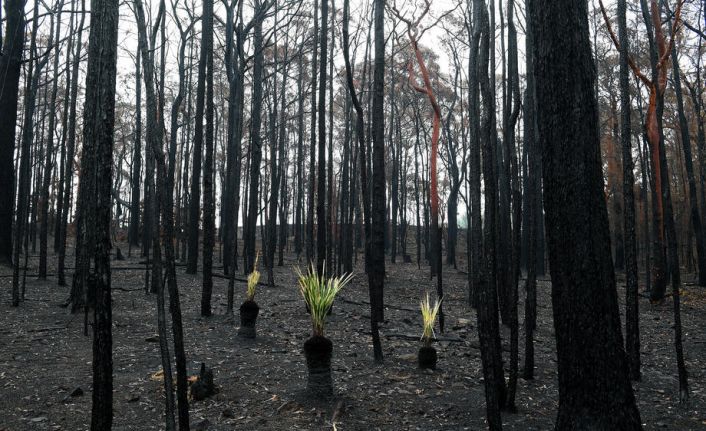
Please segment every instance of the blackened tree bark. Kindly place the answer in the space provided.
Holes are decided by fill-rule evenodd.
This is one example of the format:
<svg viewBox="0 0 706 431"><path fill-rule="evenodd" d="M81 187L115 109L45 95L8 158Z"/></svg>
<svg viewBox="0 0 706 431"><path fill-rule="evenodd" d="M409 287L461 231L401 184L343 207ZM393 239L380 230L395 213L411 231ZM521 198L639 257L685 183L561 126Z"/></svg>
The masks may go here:
<svg viewBox="0 0 706 431"><path fill-rule="evenodd" d="M215 213L213 180L214 160L214 125L213 50L213 0L204 0L203 5L202 26L202 52L205 51L206 69L206 113L205 154L203 178L203 263L203 276L201 306L201 316L211 316L211 300L213 284L212 276L213 260L213 251L215 239Z"/></svg>
<svg viewBox="0 0 706 431"><path fill-rule="evenodd" d="M679 126L686 170L689 196L691 222L694 233L697 253L698 279L699 286L706 286L706 245L700 215L700 209L699 202L697 198L697 189L692 158L691 143L688 122L685 113L681 83L680 71L675 44L672 44L671 55L674 89L676 95Z"/></svg>
<svg viewBox="0 0 706 431"><path fill-rule="evenodd" d="M87 202L79 207L88 211L80 216L86 222L89 230L93 230L94 248L88 252L94 260L94 266L88 278L91 295L94 300L93 353L93 381L91 431L111 430L113 393L112 364L112 318L110 252L111 247L110 230L111 219L113 154L118 30L118 0L91 0L91 20L88 53L88 63L86 79L86 96L83 137L84 149L82 158L93 157L92 171L83 171L82 182L91 175L95 178L93 193L79 192L79 197Z"/></svg>
<svg viewBox="0 0 706 431"><path fill-rule="evenodd" d="M598 107L594 88L595 78L589 35L587 3L583 1L533 0L529 4L530 25L536 38L534 53L536 86L538 135L543 151L544 204L548 235L554 321L557 343L559 382L559 410L555 427L559 430L588 429L613 430L638 430L642 427L628 375L628 367L623 347L614 271L611 255L607 208L604 196L599 141Z"/></svg>
<svg viewBox="0 0 706 431"><path fill-rule="evenodd" d="M320 44L321 56L319 63L318 114L318 151L317 190L317 268L319 273L322 273L326 259L327 228L326 193L326 166L325 162L326 156L326 99L328 48L328 0L321 0L321 15Z"/></svg>
<svg viewBox="0 0 706 431"><path fill-rule="evenodd" d="M70 97L69 96L72 80L71 70L73 46L73 40L75 32L76 0L71 0L71 4L69 26L69 33L66 46L65 77L64 85L65 91L62 104L61 135L60 146L60 158L58 168L58 188L55 200L56 210L54 217L54 252L58 253L60 248L61 226L61 221L65 210L63 204L63 196L68 190L68 181L65 176L66 154L66 145L68 133L67 129Z"/></svg>
<svg viewBox="0 0 706 431"><path fill-rule="evenodd" d="M294 213L294 251L298 258L302 251L302 228L304 205L304 177L303 173L304 163L303 145L304 129L304 104L303 81L304 76L303 63L304 56L300 54L298 57L297 68L298 75L297 82L297 95L298 99L297 118L297 137L296 164L295 168L296 176L296 186L295 193L296 199Z"/></svg>
<svg viewBox="0 0 706 431"><path fill-rule="evenodd" d="M251 140L248 207L247 218L244 235L244 272L249 272L253 270L256 253L256 228L259 209L259 193L260 167L262 156L261 118L264 62L263 41L263 24L265 7L261 0L255 0L255 18L253 46L254 52L252 102L251 127Z"/></svg>
<svg viewBox="0 0 706 431"><path fill-rule="evenodd" d="M496 249L497 239L497 185L495 172L496 162L494 155L495 149L495 113L492 81L490 77L494 74L490 59L492 51L490 41L494 36L494 31L489 22L488 11L482 1L478 0L480 4L477 9L480 15L481 36L479 54L479 82L484 108L480 131L480 141L482 148L482 165L485 188L483 239L484 249L483 261L479 268L480 274L478 320L478 328L485 385L486 410L490 429L501 429L502 424L499 411L505 406L506 390L502 365L502 353L499 334Z"/></svg>
<svg viewBox="0 0 706 431"><path fill-rule="evenodd" d="M514 0L509 0L507 4L508 44L508 86L507 105L509 112L508 122L505 126L505 147L507 151L506 161L509 157L510 170L512 223L511 230L511 244L509 256L510 265L509 269L508 302L509 320L511 332L510 349L510 368L506 408L510 411L516 411L515 400L518 374L519 348L518 288L520 271L520 259L522 216L522 198L520 188L519 166L515 142L515 128L520 112L521 99L518 65L517 31L514 21L514 14L515 4Z"/></svg>
<svg viewBox="0 0 706 431"><path fill-rule="evenodd" d="M5 36L1 47L0 64L0 76L3 76L3 90L0 94L0 115L3 119L0 123L0 189L7 191L0 194L0 263L11 266L12 260L12 228L13 222L15 193L14 176L15 171L13 158L14 154L18 103L18 95L25 30L24 8L25 0L5 0Z"/></svg>
<svg viewBox="0 0 706 431"><path fill-rule="evenodd" d="M57 45L55 49L53 63L53 80L49 105L49 115L47 137L46 153L44 163L44 173L42 178L41 195L39 200L40 240L40 250L38 274L40 279L46 279L47 273L47 252L48 246L49 212L50 184L54 167L54 142L56 118L56 101L58 89L59 65L60 53L58 49L58 44L61 36L61 13L64 2L61 0L56 5L57 12L55 33L52 41Z"/></svg>
<svg viewBox="0 0 706 431"><path fill-rule="evenodd" d="M386 215L384 125L384 64L385 60L384 9L384 0L374 0L374 31L375 41L373 91L372 126L373 153L372 158L373 167L372 174L371 237L369 254L370 260L368 268L371 302L371 318L379 322L384 321L383 295L385 273L384 250L384 239Z"/></svg>
<svg viewBox="0 0 706 431"><path fill-rule="evenodd" d="M482 264L482 229L481 206L481 184L480 177L481 173L480 126L480 104L479 81L479 46L482 30L481 19L483 2L474 0L472 4L472 13L473 19L467 18L467 27L469 35L470 54L469 52L468 72L469 92L468 96L469 112L469 178L469 212L468 231L467 235L469 252L468 262L469 284L469 304L477 309L480 278L480 268Z"/></svg>
<svg viewBox="0 0 706 431"><path fill-rule="evenodd" d="M310 131L309 164L309 187L308 206L306 224L306 256L308 262L313 263L314 259L314 243L315 237L314 232L316 181L315 168L316 170L316 115L317 111L316 106L317 73L316 69L318 52L318 42L319 33L318 12L319 14L318 0L314 0L314 10L313 49L311 65L311 114Z"/></svg>
<svg viewBox="0 0 706 431"><path fill-rule="evenodd" d="M624 218L623 223L625 248L624 252L626 279L626 291L625 344L629 370L631 380L640 380L640 346L638 302L638 276L635 222L634 180L631 138L631 109L628 60L629 40L627 36L626 13L626 0L618 0L617 7L618 29L618 36L620 44L620 59L619 72L621 124L620 133L622 152L623 176L623 194Z"/></svg>
<svg viewBox="0 0 706 431"><path fill-rule="evenodd" d="M367 161L364 123L365 125L364 112L355 88L349 52L349 34L350 0L344 0L342 39L344 60L345 62L347 87L354 107L356 111L356 136L358 140L359 159L361 166L360 172L361 180L361 193L363 204L364 233L365 239L364 251L366 266L371 262L370 244L371 240L371 211L370 196L368 192ZM376 274L371 275L372 271L368 270L369 294L371 301L371 328L374 350L375 361L379 363L383 361L383 356L378 327L378 322L374 315L375 307L372 302L377 296L376 288L382 288L377 284L379 281ZM375 7L382 7L379 1ZM384 271L382 281L384 283ZM377 37L377 26L376 28L376 39ZM384 255L382 261L384 266Z"/></svg>
<svg viewBox="0 0 706 431"><path fill-rule="evenodd" d="M526 33L526 67L527 75L524 109L524 146L527 153L528 165L527 184L525 197L526 203L526 221L525 225L528 232L527 263L527 276L525 286L526 295L525 302L525 318L524 322L525 336L525 349L523 379L534 379L534 331L536 327L536 287L538 240L537 207L542 207L540 198L541 192L541 149L538 145L537 137L534 58L532 54L534 49L534 34L531 26L527 26Z"/></svg>
<svg viewBox="0 0 706 431"><path fill-rule="evenodd" d="M33 21L30 45L30 59L26 77L26 90L24 96L24 108L20 155L19 172L17 183L17 214L14 233L13 268L12 302L13 306L18 306L20 298L20 256L22 247L20 244L26 232L28 225L28 217L30 204L31 170L31 146L34 135L34 116L36 108L36 98L41 72L48 60L48 56L44 56L40 59L36 52L39 14L39 2L35 0L34 6ZM27 237L25 237L25 262L28 256L27 243ZM22 293L22 300L24 295L24 287ZM53 14L51 20L53 28Z"/></svg>
<svg viewBox="0 0 706 431"><path fill-rule="evenodd" d="M85 20L85 0L81 1L81 17L78 29L78 33L73 55L72 74L73 79L71 84L68 123L68 137L66 153L65 174L65 180L67 184L66 191L63 196L64 203L63 204L64 210L62 213L60 223L60 238L57 269L58 279L58 285L63 286L66 284L65 279L65 264L67 233L68 217L72 192L73 165L76 139L76 120L77 114L76 110L78 91L78 78L83 31Z"/></svg>
<svg viewBox="0 0 706 431"><path fill-rule="evenodd" d="M143 65L146 91L147 111L147 134L148 151L162 151L162 145L163 133L161 125L161 116L158 112L158 101L155 93L154 58L152 54L155 47L156 39L152 38L149 46L147 40L147 29L141 0L135 0L134 5L135 16L138 30L138 56L144 57ZM159 342L162 366L164 373L165 403L165 425L167 430L175 430L174 409L174 400L171 357L167 337L164 297L164 286L161 280L156 283L157 311ZM153 244L154 250L153 273L161 273L162 269L161 253L162 243L157 235ZM165 13L165 4L161 0L152 33L155 37ZM154 214L155 226L161 226L159 214ZM161 186L157 191L157 195L162 193ZM150 208L154 213L156 208ZM158 155L153 153L153 157Z"/></svg>
<svg viewBox="0 0 706 431"><path fill-rule="evenodd" d="M161 233L155 240L156 245L164 247L165 257L164 265L170 303L170 313L172 317L172 332L174 339L174 353L176 361L177 379L178 420L180 430L189 430L189 423L186 364L181 317L181 311L176 276L174 246L173 191L173 160L171 160L168 173L162 146L162 127L152 128L158 121L152 122L148 119L160 117L154 79L154 61L148 49L143 6L140 0L134 1L139 33L140 54L143 58L143 64L147 101L149 151L153 152L159 181L156 191L156 196L160 203ZM166 380L171 378L171 356L162 357L165 374L165 384L167 408L167 428L174 428L173 407L173 397L171 386ZM179 54L180 76L183 75L184 52L186 40L184 36L194 24L193 20L185 32L179 24L178 28L182 36ZM161 283L157 293L159 312L163 314L163 288ZM162 351L168 353L167 343L160 340ZM170 143L170 156L175 149L176 143L174 139ZM160 6L160 14L164 14L164 2ZM175 109L179 107L177 94ZM155 29L160 24L158 17ZM180 93L183 84L180 78ZM159 324L166 324L163 320Z"/></svg>
<svg viewBox="0 0 706 431"><path fill-rule="evenodd" d="M202 36L200 52L197 82L196 110L195 117L193 155L191 181L191 193L189 205L187 258L186 273L191 274L196 274L198 263L198 252L201 191L200 187L202 162L203 142L204 138L203 127L206 84L206 72L208 57L208 50L204 36L209 30L205 18L202 22ZM204 14L208 7L205 3L211 0L205 0L203 4Z"/></svg>
<svg viewBox="0 0 706 431"><path fill-rule="evenodd" d="M131 195L130 222L128 234L130 247L139 245L140 219L140 183L142 158L141 154L142 134L142 117L141 113L142 95L141 56L137 55L135 59L135 76L136 82L135 105L135 119L134 140L133 159L131 185Z"/></svg>

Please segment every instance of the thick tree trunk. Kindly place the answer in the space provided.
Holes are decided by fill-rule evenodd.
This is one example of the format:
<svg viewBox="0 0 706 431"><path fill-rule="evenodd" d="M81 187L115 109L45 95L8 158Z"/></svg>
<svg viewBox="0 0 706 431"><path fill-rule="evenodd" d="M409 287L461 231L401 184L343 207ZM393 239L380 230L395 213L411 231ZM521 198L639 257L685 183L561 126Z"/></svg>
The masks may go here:
<svg viewBox="0 0 706 431"><path fill-rule="evenodd" d="M627 362L623 348L615 278L611 255L607 208L604 196L599 144L598 106L594 91L595 75L590 45L586 2L575 0L568 4L562 0L532 0L529 4L530 25L536 38L535 50L538 136L543 149L544 205L548 226L553 226L548 232L554 322L557 341L559 384L559 410L555 429L638 430L642 427L629 379Z"/></svg>
<svg viewBox="0 0 706 431"><path fill-rule="evenodd" d="M25 26L24 10L25 0L6 0L5 7L6 14L5 31L0 58L0 74L3 78L4 87L0 95L0 126L0 189L5 190L0 196L0 264L11 265L13 248L12 232L15 196L15 170L13 165L17 119L19 83L21 72L21 64L24 46Z"/></svg>

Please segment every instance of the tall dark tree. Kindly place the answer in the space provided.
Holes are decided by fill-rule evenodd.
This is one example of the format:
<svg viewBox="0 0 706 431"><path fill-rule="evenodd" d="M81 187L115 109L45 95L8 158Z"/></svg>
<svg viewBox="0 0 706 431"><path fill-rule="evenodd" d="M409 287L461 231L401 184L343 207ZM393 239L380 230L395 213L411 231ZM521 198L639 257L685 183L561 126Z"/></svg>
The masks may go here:
<svg viewBox="0 0 706 431"><path fill-rule="evenodd" d="M12 232L15 196L14 155L18 102L19 83L21 72L21 63L24 46L25 24L24 12L25 0L5 0L5 35L0 46L0 74L3 78L3 89L0 93L0 115L3 119L0 123L0 189L7 191L0 194L0 263L7 265L12 264Z"/></svg>
<svg viewBox="0 0 706 431"><path fill-rule="evenodd" d="M384 16L384 0L374 0L374 54L372 128L373 153L372 158L372 194L371 217L371 237L369 249L370 262L367 266L370 289L371 319L380 322L384 321L383 295L385 274L384 243L386 216L385 167L384 112L384 73L385 51ZM373 329L374 334L376 330L376 325Z"/></svg>
<svg viewBox="0 0 706 431"><path fill-rule="evenodd" d="M603 192L603 180L599 143L598 108L594 85L596 77L591 51L586 1L531 0L528 4L530 26L535 37L535 68L538 135L543 151L544 204L547 225L553 227L547 231L552 285L552 302L557 345L559 381L559 409L555 427L561 430L586 429L603 429L640 430L642 426L630 382L622 338L614 270L611 254L607 207Z"/></svg>
<svg viewBox="0 0 706 431"><path fill-rule="evenodd" d="M213 260L213 251L215 240L215 213L213 180L214 160L214 83L213 60L213 0L204 0L203 4L202 25L202 52L205 51L206 71L206 112L205 155L203 177L203 275L201 306L201 316L211 316L211 300L213 284L212 276Z"/></svg>
<svg viewBox="0 0 706 431"><path fill-rule="evenodd" d="M202 22L202 33L197 82L196 109L195 117L193 155L191 181L191 191L189 205L188 232L187 261L186 273L193 274L197 273L198 260L199 228L201 200L201 186L200 188L204 136L203 127L206 91L208 52L207 41L203 38L208 38L207 34L209 30L205 17ZM206 3L211 0L204 0L203 5L204 15L208 7Z"/></svg>
<svg viewBox="0 0 706 431"><path fill-rule="evenodd" d="M110 235L112 192L113 149L114 137L115 105L119 9L117 0L92 0L86 83L86 98L84 116L81 186L78 197L85 202L79 203L80 217L90 233L82 238L93 241L86 244L79 242L78 247L91 247L90 252L94 262L87 279L94 310L93 341L93 380L91 430L111 430L113 391L112 362L112 319L110 258L111 240ZM86 158L93 159L88 163L83 163ZM86 181L89 177L93 178L92 184ZM90 194L85 186L92 187Z"/></svg>
<svg viewBox="0 0 706 431"><path fill-rule="evenodd" d="M58 89L59 73L59 63L60 53L58 47L61 36L61 14L64 2L61 0L56 4L57 14L55 28L49 31L55 31L53 38L55 45L56 43L53 62L53 80L49 105L49 118L48 122L46 152L44 163L44 171L42 179L42 185L40 190L41 196L39 200L40 242L40 252L38 273L39 279L45 279L47 275L47 257L49 222L49 210L50 188L52 176L52 172L54 168L54 145L56 118L57 115L56 104Z"/></svg>
<svg viewBox="0 0 706 431"><path fill-rule="evenodd" d="M317 199L317 270L322 273L326 260L327 242L327 237L326 182L326 166L325 162L326 156L326 99L328 48L328 0L321 0L321 18L320 41L321 56L319 64L318 115L318 140Z"/></svg>
<svg viewBox="0 0 706 431"><path fill-rule="evenodd" d="M620 114L621 120L620 135L622 151L623 177L623 195L624 217L623 224L625 249L624 253L626 280L626 292L625 343L631 380L640 380L640 344L638 304L638 277L635 220L634 181L631 136L631 108L628 59L629 45L629 40L627 36L626 11L626 0L618 0L617 7L618 31L618 37L620 44L619 76L620 96Z"/></svg>
<svg viewBox="0 0 706 431"><path fill-rule="evenodd" d="M250 133L251 137L248 208L246 225L244 231L244 271L248 273L253 270L256 254L256 231L257 219L260 207L259 200L260 167L262 156L261 117L263 93L264 56L263 45L263 22L267 4L259 0L255 0L255 10L253 43L254 55L253 71L251 129Z"/></svg>
<svg viewBox="0 0 706 431"><path fill-rule="evenodd" d="M58 284L61 286L65 285L65 263L68 221L68 214L70 211L70 205L72 193L72 183L76 138L77 110L78 82L78 77L81 54L82 38L85 20L85 0L81 1L81 15L76 42L74 49L71 75L73 77L69 94L68 137L66 148L65 179L67 184L66 191L63 195L63 207L66 209L61 213L60 228L60 237L57 268L58 280Z"/></svg>
<svg viewBox="0 0 706 431"><path fill-rule="evenodd" d="M504 407L506 390L501 358L502 354L499 332L496 249L497 241L497 191L495 149L496 134L495 129L495 112L492 79L493 73L492 50L490 40L494 38L494 28L490 23L488 11L482 0L478 0L480 4L475 9L480 15L481 34L478 59L480 92L482 97L484 110L480 128L480 142L482 150L482 166L485 188L483 236L484 254L479 269L478 314L477 312L479 338L481 347L481 356L485 385L486 410L490 429L501 429L500 409Z"/></svg>
<svg viewBox="0 0 706 431"><path fill-rule="evenodd" d="M20 296L24 297L24 276L22 283L23 287L20 295L20 256L22 248L21 242L24 238L25 260L27 262L28 252L27 245L30 208L30 193L32 172L31 149L35 131L34 118L37 104L36 99L42 71L48 60L48 55L38 55L37 50L37 39L39 16L39 2L35 0L34 5L32 32L30 38L30 59L26 77L26 90L24 96L24 105L22 134L20 142L20 158L17 183L17 216L15 222L13 260L12 299L13 306L18 306ZM51 15L51 27L53 27L53 15Z"/></svg>
<svg viewBox="0 0 706 431"><path fill-rule="evenodd" d="M524 325L525 335L525 347L523 379L534 379L534 332L536 328L537 286L537 267L536 263L538 250L538 228L537 215L541 208L541 149L538 145L536 113L534 58L532 54L534 49L534 35L532 27L528 26L526 30L525 43L527 80L524 107L524 150L527 155L526 186L524 196L526 203L526 219L524 225L527 231L527 269Z"/></svg>
<svg viewBox="0 0 706 431"><path fill-rule="evenodd" d="M314 232L316 181L316 175L314 174L316 167L316 116L317 112L316 105L316 98L317 80L318 74L316 70L318 53L318 49L319 25L318 20L319 6L319 0L314 0L314 7L313 50L311 64L311 111L310 134L309 159L309 189L307 210L305 243L307 261L314 263L314 243L315 237Z"/></svg>
<svg viewBox="0 0 706 431"><path fill-rule="evenodd" d="M140 220L140 195L142 160L141 150L142 138L142 117L141 112L142 94L141 55L136 55L135 60L135 82L136 86L135 99L135 118L134 141L131 184L131 195L130 218L128 237L130 247L139 245Z"/></svg>
<svg viewBox="0 0 706 431"><path fill-rule="evenodd" d="M349 50L349 34L350 0L344 0L343 13L342 45L346 71L346 81L351 100L356 111L356 136L358 140L358 155L361 165L360 173L361 179L361 193L363 204L364 231L365 241L364 251L366 266L370 262L371 224L371 211L370 196L368 192L367 161L365 135L365 121L364 112L355 88ZM376 362L382 362L383 356L379 334L378 322L371 312L371 328L374 350L374 357ZM369 291L371 302L371 309L374 310L373 299L377 294L376 290L378 279L368 271Z"/></svg>

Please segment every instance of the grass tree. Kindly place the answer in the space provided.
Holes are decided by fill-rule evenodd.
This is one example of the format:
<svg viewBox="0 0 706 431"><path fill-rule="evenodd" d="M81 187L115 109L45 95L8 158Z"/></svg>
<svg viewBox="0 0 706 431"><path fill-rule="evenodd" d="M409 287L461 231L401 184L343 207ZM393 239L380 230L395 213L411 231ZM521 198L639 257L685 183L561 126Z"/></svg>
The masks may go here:
<svg viewBox="0 0 706 431"><path fill-rule="evenodd" d="M257 285L260 278L260 273L257 268L259 259L259 253L257 253L252 272L247 276L247 282L246 299L240 307L240 313L241 325L238 331L238 336L246 338L255 338L256 334L255 327L256 321L259 311L259 306L254 300Z"/></svg>
<svg viewBox="0 0 706 431"><path fill-rule="evenodd" d="M352 274L333 277L326 279L325 268L319 273L312 263L307 274L303 274L299 269L295 269L299 279L299 289L310 313L312 325L312 335L304 344L304 351L307 363L308 373L307 391L315 398L324 398L333 395L333 386L331 372L331 362L333 347L332 342L324 336L324 329L327 317L337 294L352 278Z"/></svg>
<svg viewBox="0 0 706 431"><path fill-rule="evenodd" d="M428 292L420 303L420 310L422 315L423 327L423 332L421 337L422 345L418 352L418 363L420 368L425 369L435 369L437 361L437 353L435 348L431 344L435 337L434 327L441 305L441 300L436 299L432 305L429 298Z"/></svg>

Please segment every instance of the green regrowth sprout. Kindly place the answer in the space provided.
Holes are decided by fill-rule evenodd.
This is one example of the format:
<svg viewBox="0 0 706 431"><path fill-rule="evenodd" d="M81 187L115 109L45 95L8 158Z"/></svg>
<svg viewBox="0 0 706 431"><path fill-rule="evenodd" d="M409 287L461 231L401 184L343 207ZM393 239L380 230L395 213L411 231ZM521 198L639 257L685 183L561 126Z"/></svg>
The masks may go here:
<svg viewBox="0 0 706 431"><path fill-rule="evenodd" d="M257 269L259 257L259 252L258 250L254 264L252 272L248 275L247 280L247 284L246 301L253 301L255 296L256 287L260 278L260 273Z"/></svg>
<svg viewBox="0 0 706 431"><path fill-rule="evenodd" d="M434 326L438 312L442 301L436 299L432 307L429 297L428 291L420 303L420 309L422 314L423 324L423 332L421 338L425 346L430 346L432 340L435 336L434 330Z"/></svg>
<svg viewBox="0 0 706 431"><path fill-rule="evenodd" d="M323 336L326 316L337 294L352 278L352 274L343 275L326 279L325 274L325 267L320 275L312 263L308 270L307 274L303 274L299 268L295 268L298 278L300 291L310 311L314 336Z"/></svg>

